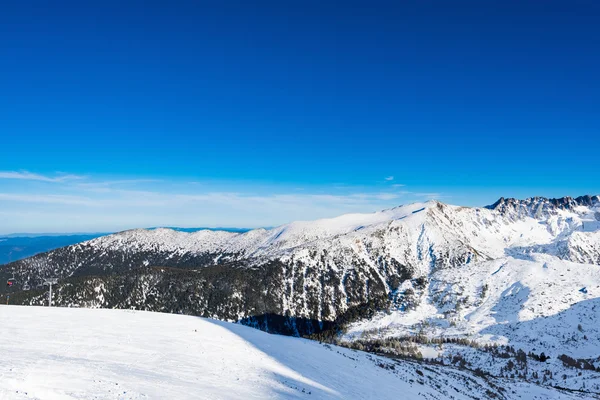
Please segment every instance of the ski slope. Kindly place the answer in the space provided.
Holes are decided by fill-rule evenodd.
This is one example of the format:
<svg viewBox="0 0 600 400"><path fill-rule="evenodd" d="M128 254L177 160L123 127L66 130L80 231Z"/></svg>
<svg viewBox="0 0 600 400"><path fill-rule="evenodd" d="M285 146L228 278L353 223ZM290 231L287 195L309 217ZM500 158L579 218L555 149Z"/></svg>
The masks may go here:
<svg viewBox="0 0 600 400"><path fill-rule="evenodd" d="M272 335L240 325L189 316L121 310L0 306L0 350L4 356L0 367L0 399L306 399L459 399L482 398L504 386L499 398L555 399L584 398L578 395L540 387L526 383L501 382L497 385L449 367L428 366L406 361L395 361L359 352L297 338Z"/></svg>

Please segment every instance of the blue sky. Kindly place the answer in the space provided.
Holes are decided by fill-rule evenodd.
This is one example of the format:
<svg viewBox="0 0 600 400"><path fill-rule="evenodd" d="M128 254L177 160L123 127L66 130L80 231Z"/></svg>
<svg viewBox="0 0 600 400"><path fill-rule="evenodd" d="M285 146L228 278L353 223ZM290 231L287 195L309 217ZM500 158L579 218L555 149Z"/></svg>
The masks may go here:
<svg viewBox="0 0 600 400"><path fill-rule="evenodd" d="M439 1L389 2L247 2L149 1L57 2L30 1L5 4L0 19L2 66L2 94L0 104L0 233L31 231L103 231L155 225L267 227L292 220L334 216L345 212L368 211L433 198L460 205L486 205L503 196L565 196L600 192L600 77L600 3L592 1L453 2Z"/></svg>

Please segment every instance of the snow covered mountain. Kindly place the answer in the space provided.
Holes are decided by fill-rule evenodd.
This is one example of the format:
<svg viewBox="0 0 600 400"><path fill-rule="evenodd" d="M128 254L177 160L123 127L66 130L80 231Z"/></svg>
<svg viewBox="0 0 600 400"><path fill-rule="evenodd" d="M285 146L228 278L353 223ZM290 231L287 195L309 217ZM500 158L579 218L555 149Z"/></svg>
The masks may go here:
<svg viewBox="0 0 600 400"><path fill-rule="evenodd" d="M411 361L399 361L303 339L268 334L241 325L194 317L122 310L96 310L0 306L0 337L11 340L0 340L0 351L7 356L0 366L0 398L8 400L35 399L352 399L419 399L431 400L452 399L460 400L490 398L509 399L584 399L587 395L541 387L527 382L510 382L479 377L457 368L426 366Z"/></svg>
<svg viewBox="0 0 600 400"><path fill-rule="evenodd" d="M56 304L112 308L129 308L190 314L241 322L273 332L320 335L350 346L365 347L396 355L403 351L395 346L398 341L416 343L422 356L438 363L457 365L491 376L525 380L592 393L600 392L600 196L584 196L576 198L549 199L536 197L524 200L501 199L490 207L472 208L449 205L435 201L404 206L371 214L354 214L310 222L296 222L268 230L260 229L242 233L204 231L188 233L165 229L128 231L99 238L2 266L2 278L14 275L19 285L38 286L44 277L57 276L62 280L56 291ZM10 301L25 304L43 304L43 291L13 292Z"/></svg>

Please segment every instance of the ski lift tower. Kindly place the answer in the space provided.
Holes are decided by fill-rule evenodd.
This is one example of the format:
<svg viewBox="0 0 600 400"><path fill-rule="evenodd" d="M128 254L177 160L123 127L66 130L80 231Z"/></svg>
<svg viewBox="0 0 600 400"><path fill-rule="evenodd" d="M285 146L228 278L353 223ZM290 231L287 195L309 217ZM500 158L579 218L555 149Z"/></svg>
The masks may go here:
<svg viewBox="0 0 600 400"><path fill-rule="evenodd" d="M45 280L44 285L48 285L49 287L49 302L48 306L51 307L52 299L52 286L53 284L57 284L58 279L56 278L49 278Z"/></svg>

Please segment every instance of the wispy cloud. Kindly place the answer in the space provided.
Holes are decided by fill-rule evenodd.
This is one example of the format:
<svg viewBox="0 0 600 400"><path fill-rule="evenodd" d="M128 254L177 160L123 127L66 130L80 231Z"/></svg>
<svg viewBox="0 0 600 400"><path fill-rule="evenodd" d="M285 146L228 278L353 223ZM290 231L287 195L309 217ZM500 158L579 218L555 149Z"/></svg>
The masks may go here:
<svg viewBox="0 0 600 400"><path fill-rule="evenodd" d="M383 178L387 181L392 181L394 180L394 176L390 176Z"/></svg>
<svg viewBox="0 0 600 400"><path fill-rule="evenodd" d="M141 184L156 183L163 182L158 179L121 179L119 180L93 181L89 182L81 182L77 183L77 186L82 189L93 192L104 193L108 193L114 191L119 191L124 189L122 188L133 187Z"/></svg>
<svg viewBox="0 0 600 400"><path fill-rule="evenodd" d="M143 183L149 183L162 182L158 179L123 179L119 180L113 180L83 183L79 185L84 186L110 186L129 185L133 185ZM195 181L191 183L196 183Z"/></svg>
<svg viewBox="0 0 600 400"><path fill-rule="evenodd" d="M431 192L418 192L413 194L416 196L421 197L422 197L433 200L436 199L443 197L441 193Z"/></svg>
<svg viewBox="0 0 600 400"><path fill-rule="evenodd" d="M106 205L106 203L81 196L75 196L52 194L34 194L12 193L0 193L0 201L6 201L24 203L52 204L63 205L95 206L99 206Z"/></svg>
<svg viewBox="0 0 600 400"><path fill-rule="evenodd" d="M397 188L407 186L403 184L394 184L390 186L393 186L391 187Z"/></svg>
<svg viewBox="0 0 600 400"><path fill-rule="evenodd" d="M49 176L33 173L26 171L0 171L0 179L32 180L35 181L53 182L57 183L62 182L73 180L83 179L84 177L76 175L68 174L62 174L55 176Z"/></svg>
<svg viewBox="0 0 600 400"><path fill-rule="evenodd" d="M301 191L292 186L236 184L231 182L202 182L196 185L182 182L153 179L101 179L64 174L54 176L37 174L26 171L0 172L0 179L13 179L12 183L3 185L0 194L0 207L4 214L0 215L0 228L6 232L27 230L36 231L47 230L54 231L58 225L65 231L104 231L152 226L233 226L244 227L273 226L297 220L309 220L340 215L345 213L370 212L431 198L440 198L440 193L418 193L402 189L400 184L390 185L382 190L358 186L303 187ZM44 182L57 182L61 184L48 185Z"/></svg>
<svg viewBox="0 0 600 400"><path fill-rule="evenodd" d="M353 193L341 195L323 194L287 193L277 194L258 194L231 192L210 192L193 194L165 193L149 191L128 190L110 191L111 197L99 197L72 195L12 193L0 193L0 201L52 204L75 205L90 207L175 207L179 205L192 204L200 205L209 203L225 205L250 207L255 206L295 205L300 206L312 205L341 206L353 206L368 205L376 202L393 200L401 198L404 194L383 192L371 193Z"/></svg>

